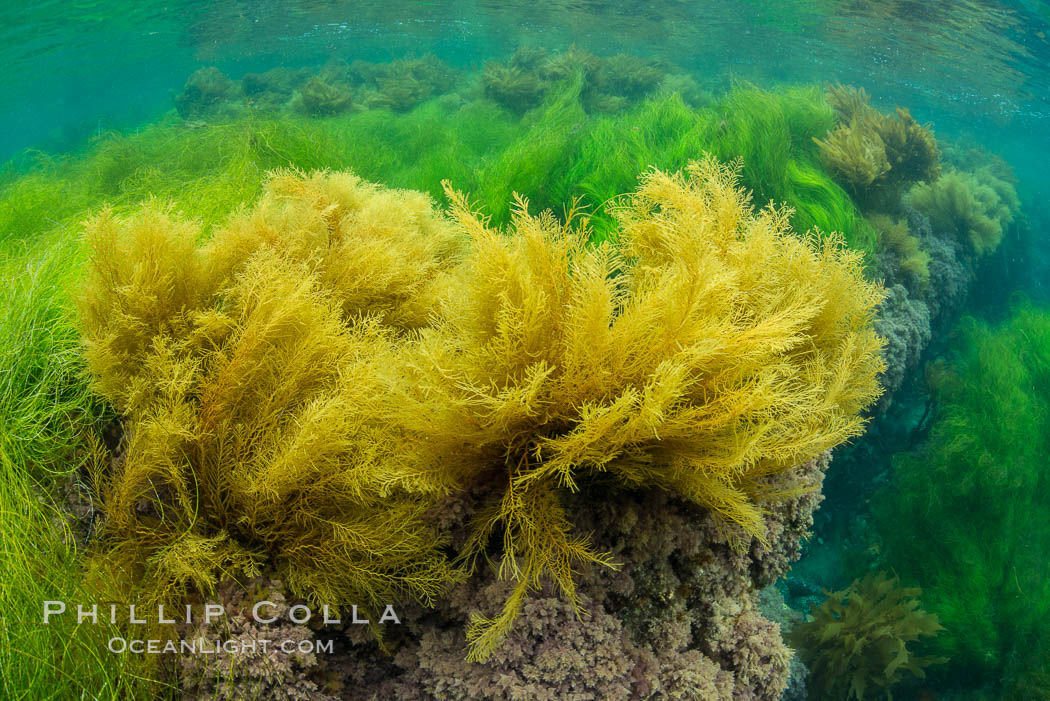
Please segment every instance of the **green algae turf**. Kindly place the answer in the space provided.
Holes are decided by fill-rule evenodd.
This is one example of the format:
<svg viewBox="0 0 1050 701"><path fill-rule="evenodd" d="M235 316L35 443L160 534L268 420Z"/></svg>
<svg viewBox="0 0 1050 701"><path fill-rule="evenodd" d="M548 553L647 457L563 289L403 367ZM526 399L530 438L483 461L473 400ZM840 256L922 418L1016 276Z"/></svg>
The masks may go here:
<svg viewBox="0 0 1050 701"><path fill-rule="evenodd" d="M945 629L931 647L951 660L942 673L948 678L976 684L1006 680L1002 698L1037 698L1050 692L1050 659L1041 643L1050 620L1050 580L1047 576L1046 554L1050 548L1050 475L1045 457L1050 451L1050 310L1022 302L1006 322L993 326L973 318L963 318L955 329L950 362L934 364L928 372L939 411L924 447L894 457L895 483L878 497L877 520L888 564L908 583L921 585L926 609L937 614ZM1030 685L1042 677L1042 693L1029 696L1009 696L1009 686Z"/></svg>
<svg viewBox="0 0 1050 701"><path fill-rule="evenodd" d="M105 645L114 631L107 625L77 625L73 617L62 617L45 626L42 622L43 601L90 602L98 600L83 580L74 539L54 497L55 483L76 470L83 459L85 431L95 428L102 410L88 392L80 355L79 335L72 318L67 295L69 279L75 274L78 243L72 237L50 236L29 245L17 241L0 244L3 254L0 265L0 451L0 643L0 697L16 700L91 698L102 699L156 698L160 690L133 657L110 654Z"/></svg>
<svg viewBox="0 0 1050 701"><path fill-rule="evenodd" d="M565 81L543 104L520 117L483 98L466 101L456 94L431 99L406 114L374 109L319 119L296 115L278 117L254 115L210 124L185 122L171 115L134 133L97 135L81 153L58 157L29 153L0 171L0 238L25 237L62 225L75 228L78 218L105 202L118 207L129 207L151 196L174 201L185 214L202 219L206 227L220 222L235 206L256 196L267 171L278 167L347 169L387 186L423 190L441 201L443 179L469 194L499 225L507 222L512 191L526 196L535 209L552 208L558 213L575 197L592 209L597 238L608 236L614 228L603 206L634 187L639 173L651 167L675 171L708 151L725 161L742 158L742 183L753 191L758 206L772 201L794 207L794 228L841 232L849 245L870 252L875 249L874 235L847 194L820 165L812 137L824 135L834 118L817 86L790 87L770 91L740 84L707 107L688 107L676 92L662 92L614 115L588 114L583 108L580 81Z"/></svg>

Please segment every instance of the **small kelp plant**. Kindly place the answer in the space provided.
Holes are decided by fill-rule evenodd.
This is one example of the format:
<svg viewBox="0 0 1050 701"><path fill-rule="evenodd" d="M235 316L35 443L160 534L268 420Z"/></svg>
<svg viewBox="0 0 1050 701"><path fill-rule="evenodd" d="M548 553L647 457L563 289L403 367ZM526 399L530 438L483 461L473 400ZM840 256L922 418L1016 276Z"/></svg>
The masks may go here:
<svg viewBox="0 0 1050 701"><path fill-rule="evenodd" d="M907 109L897 107L895 115L881 113L870 105L867 91L840 85L828 85L827 102L837 111L840 122L824 139L814 139L828 168L835 173L861 204L863 209L887 212L894 211L905 188L919 181L934 182L940 175L940 151L930 126L918 124Z"/></svg>
<svg viewBox="0 0 1050 701"><path fill-rule="evenodd" d="M209 590L220 577L274 570L296 594L326 605L378 604L393 596L432 601L445 585L489 560L513 586L501 613L476 617L468 632L471 659L484 659L499 647L532 590L552 580L575 605L574 568L588 562L613 564L576 531L562 497L598 478L626 488L667 489L711 510L741 539L764 539L761 502L787 497L769 479L860 433L861 411L878 396L882 343L870 323L883 291L862 276L861 256L834 236L793 234L787 208L752 209L749 193L738 185L739 168L707 157L677 174L645 172L637 191L610 207L619 229L613 240L592 245L588 220L576 206L560 221L549 210L534 216L517 196L507 231L494 230L448 183L449 215L437 212L426 195L372 186L347 173L274 173L253 210L239 212L202 245L197 228L153 202L128 219L104 211L86 225L92 256L83 305L87 359L97 388L122 414L128 444L123 456L95 472L106 512L92 566L158 600L178 599L191 588ZM441 497L477 487L472 536L455 554L423 516Z"/></svg>
<svg viewBox="0 0 1050 701"><path fill-rule="evenodd" d="M846 590L829 593L826 602L813 609L811 620L798 625L792 633L791 642L798 646L804 660L810 669L810 687L823 698L861 701L888 696L891 687L909 676L925 677L925 666L946 662L946 658L918 656L908 645L943 631L936 615L923 611L919 605L920 588L899 588L899 580L880 573L855 580Z"/></svg>

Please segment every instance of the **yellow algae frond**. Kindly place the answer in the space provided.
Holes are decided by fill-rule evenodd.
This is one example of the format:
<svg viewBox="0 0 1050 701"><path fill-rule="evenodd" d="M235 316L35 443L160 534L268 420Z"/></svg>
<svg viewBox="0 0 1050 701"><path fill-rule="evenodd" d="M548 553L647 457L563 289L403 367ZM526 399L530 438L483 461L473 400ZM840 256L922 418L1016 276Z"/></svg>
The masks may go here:
<svg viewBox="0 0 1050 701"><path fill-rule="evenodd" d="M448 185L449 217L436 212L425 195L383 189L348 174L275 172L256 206L238 213L202 247L194 229L153 204L126 221L105 213L88 224L93 260L84 298L88 360L97 387L123 414L128 441L125 457L95 476L106 512L95 567L161 601L208 588L227 573L275 570L296 594L336 606L410 594L427 603L461 574L422 515L440 496L464 487L496 485L489 502L471 505L474 525L459 562L475 564L496 548L498 574L515 583L503 611L476 615L468 631L471 659L484 659L501 644L530 592L548 578L577 606L574 569L587 562L614 565L577 532L561 498L599 476L623 487L670 489L720 515L737 534L765 538L761 502L782 497L766 479L855 436L863 427L860 412L877 397L881 342L869 325L882 290L862 277L861 256L830 235L792 233L789 210L771 206L755 211L738 181L739 166L705 158L680 173L646 172L637 190L612 207L619 229L614 243L591 244L589 221L574 204L561 221L549 211L533 215L525 198L515 198L509 231L497 231Z"/></svg>
<svg viewBox="0 0 1050 701"><path fill-rule="evenodd" d="M427 499L400 495L394 487L406 480L387 453L393 439L389 428L375 420L380 366L390 358L388 334L373 317L346 327L337 304L319 290L318 276L265 250L253 256L231 285L218 294L227 317L228 335L216 349L196 356L184 341L157 342L144 361L155 394L130 425L127 457L104 482L105 525L101 542L120 544L105 555L111 565L122 555L140 560L123 563L127 572L141 572L143 555L150 554L145 569L157 597L183 593L188 583L207 590L230 558L217 556L233 546L253 554L242 563L266 558L293 590L318 602L377 604L390 595L409 593L429 601L452 576L452 570L435 549L439 542L419 521Z"/></svg>
<svg viewBox="0 0 1050 701"><path fill-rule="evenodd" d="M271 177L260 204L236 216L206 246L198 246L196 229L153 203L126 220L105 211L87 224L91 260L82 302L88 365L96 388L123 414L127 443L124 458L95 474L105 514L93 565L144 600L170 601L193 589L208 591L221 575L270 568L299 595L331 605L386 603L393 596L411 595L427 602L458 575L439 549L442 539L422 523L422 514L442 491L439 483L413 474L392 452L397 436L381 400L381 379L394 359L394 345L402 326L421 322L433 304L426 290L456 250L451 227L423 195L382 190L348 175L276 173Z"/></svg>
<svg viewBox="0 0 1050 701"><path fill-rule="evenodd" d="M706 158L677 175L653 171L643 175L639 189L614 209L620 228L616 244L588 245L587 219L572 217L561 223L549 211L533 216L519 198L508 233L497 232L469 210L465 197L448 189L453 217L473 242L436 319L404 353L408 367L398 412L411 437L404 445L416 461L455 472L458 481L496 472L507 486L504 495L477 522L474 550L482 549L493 531L503 533L501 573L519 583L501 616L474 621L472 657L481 659L495 649L529 589L545 574L573 596L571 562L605 560L573 536L557 501L556 489L576 490L590 473L609 473L624 485L673 489L761 539L762 478L805 461L861 432L860 412L878 396L881 342L869 325L882 291L862 276L860 254L845 248L835 237L793 235L787 210L767 208L755 213L737 181L737 168Z"/></svg>
<svg viewBox="0 0 1050 701"><path fill-rule="evenodd" d="M109 208L85 222L85 236L90 255L90 273L84 289L81 307L81 325L86 347L86 356L96 389L125 414L135 405L136 378L143 359L156 339L186 333L190 323L189 317L204 306L213 286L206 273L204 262L196 244L200 229L195 224L176 220L169 209L152 200L127 219L118 218Z"/></svg>
<svg viewBox="0 0 1050 701"><path fill-rule="evenodd" d="M217 275L226 277L261 247L270 247L291 259L306 263L320 274L320 282L338 301L347 317L364 312L381 314L388 325L407 329L425 324L434 297L430 294L439 272L453 264L459 244L446 220L436 211L428 195L416 191L387 189L364 181L349 172L305 174L292 170L277 170L267 177L262 198L251 211L232 218L204 251Z"/></svg>

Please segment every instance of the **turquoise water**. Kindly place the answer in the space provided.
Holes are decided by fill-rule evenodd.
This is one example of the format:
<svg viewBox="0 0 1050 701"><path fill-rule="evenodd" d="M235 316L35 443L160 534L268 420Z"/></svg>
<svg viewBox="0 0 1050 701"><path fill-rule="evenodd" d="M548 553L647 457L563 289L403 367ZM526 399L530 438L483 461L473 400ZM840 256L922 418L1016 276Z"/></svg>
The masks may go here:
<svg viewBox="0 0 1050 701"><path fill-rule="evenodd" d="M0 8L0 259L6 286L0 329L1 554L12 564L0 590L6 633L0 637L0 697L26 698L338 698L755 698L1050 699L1050 99L1050 3L977 1L623 2L584 0L533 2L96 2L51 1ZM793 207L793 233L839 231L862 273L849 285L830 271L796 271L793 258L719 261L734 276L810 288L828 317L790 335L760 315L795 302L735 307L718 324L766 323L756 366L700 365L665 404L648 403L673 373L662 364L605 387L596 378L537 390L561 371L552 348L583 320L556 317L570 302L516 321L505 308L533 284L552 300L581 279L590 250L616 250L601 280L627 301L646 267L701 265L689 250L662 258L630 243L630 217L657 219L696 194L658 190L653 207L617 213L646 171L680 171L707 152L724 162L743 159L735 177L760 206L771 200ZM346 398L351 449L325 433L295 454L296 463L329 465L305 482L342 485L333 504L318 506L286 465L280 488L253 481L322 397L306 371L272 391L289 401L272 423L170 427L205 407L238 347L228 332L253 314L241 267L255 241L304 236L335 210L348 230L404 236L388 249L337 236L286 245L295 274L326 288L310 305L337 303L340 333L357 333L370 313L386 335L366 336L381 361L360 377L315 355L319 385L359 382L384 409ZM352 581L354 596L400 595L406 620L385 651L359 632L288 624L283 634L336 643L335 654L291 662L277 656L219 672L200 657L159 663L105 651L107 632L37 625L43 600L220 602L243 613L251 596L351 605L336 581ZM442 179L513 239L528 228L514 214L514 191L561 217L576 198L592 216L579 241L534 269L482 236ZM489 658L468 628L472 615L497 616L513 582L529 581L508 551L542 563L526 604ZM410 472L347 485L368 460L324 455L362 452L362 425ZM874 361L859 334L852 356L824 336L871 327L885 340L878 400L865 389ZM317 545L300 532L312 518L329 525L345 560L294 559ZM706 413L694 436L662 422L696 404L744 418L719 429ZM304 180L311 169L349 170L380 185L429 193L419 201L320 176ZM407 525L395 552L419 550L419 559L391 564L361 542ZM587 424L613 407L646 415L645 439L615 439L636 423ZM532 546L550 533L583 538L571 566ZM582 425L593 438L550 477L546 460ZM650 309L654 349L684 348L668 315ZM259 368L309 355L283 348L293 332L262 341ZM135 439L169 427L164 478ZM632 307L625 301L592 327L597 349ZM482 339L493 317L512 341L460 347L446 337ZM861 398L817 401L804 382L830 394L834 376ZM244 206L273 225L266 236L228 216ZM533 480L544 489L514 521L508 509ZM356 574L357 556L394 583L389 591ZM156 220L134 218L152 196L174 208ZM481 240L506 267L502 273L470 258ZM866 284L887 290L876 311L866 311ZM257 282L301 297L270 269ZM497 354L523 348L502 376L496 374ZM412 578L447 578L440 596ZM625 569L615 576L599 552L610 551ZM589 614L573 617L573 582ZM207 471L229 462L243 472L218 477ZM293 327L338 336L320 321ZM689 216L653 230L689 230ZM244 623L235 635L277 635ZM468 539L468 525L502 514ZM564 262L560 283L542 277Z"/></svg>
<svg viewBox="0 0 1050 701"><path fill-rule="evenodd" d="M297 66L323 63L331 55L380 61L430 51L462 69L478 65L523 43L664 56L700 74L733 74L749 80L832 81L864 85L883 102L906 105L944 131L975 134L1035 173L1046 152L1050 50L1045 3L792 2L660 3L569 2L547 3L424 2L398 3L278 2L68 3L57 0L20 7L11 2L3 10L2 60L6 71L0 156L28 147L68 147L100 128L132 125L163 113L186 75L200 65L214 65L232 74L262 70L277 65Z"/></svg>

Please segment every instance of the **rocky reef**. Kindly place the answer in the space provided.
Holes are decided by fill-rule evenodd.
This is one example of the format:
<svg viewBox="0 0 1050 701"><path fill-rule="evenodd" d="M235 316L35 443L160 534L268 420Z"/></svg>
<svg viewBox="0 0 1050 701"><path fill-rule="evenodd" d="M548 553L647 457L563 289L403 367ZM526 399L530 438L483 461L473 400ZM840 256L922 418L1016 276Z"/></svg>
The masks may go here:
<svg viewBox="0 0 1050 701"><path fill-rule="evenodd" d="M313 627L290 625L286 619L267 627L251 623L246 614L253 595L277 602L281 613L291 604L274 581L251 582L247 589L224 586L221 599L232 612L233 627L193 630L208 637L334 641L332 655L259 654L233 667L227 655L183 665L183 684L200 699L250 699L247 690L273 686L278 679L290 698L332 699L620 699L780 699L792 676L793 698L804 698L804 667L792 661L792 652L783 642L779 625L759 609L759 590L787 572L810 528L830 454L825 454L774 478L776 487L799 495L767 506L764 520L768 535L765 542L732 534L716 516L667 492L634 492L598 486L570 503L579 531L589 533L592 544L618 563L615 569L588 563L576 574L577 592L584 611L581 616L550 581L526 603L516 625L500 649L484 662L467 662L462 630L477 609L496 614L512 588L492 567L455 586L433 610L414 605L399 610L400 625L385 625L382 646L360 625ZM481 488L446 499L427 516L437 528L457 533L452 545L461 546L470 536L469 505L486 491Z"/></svg>

